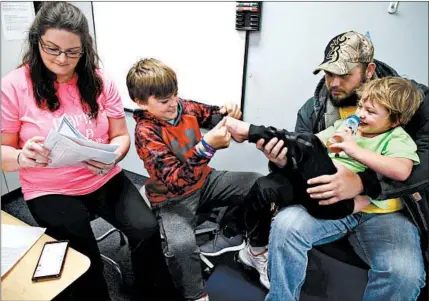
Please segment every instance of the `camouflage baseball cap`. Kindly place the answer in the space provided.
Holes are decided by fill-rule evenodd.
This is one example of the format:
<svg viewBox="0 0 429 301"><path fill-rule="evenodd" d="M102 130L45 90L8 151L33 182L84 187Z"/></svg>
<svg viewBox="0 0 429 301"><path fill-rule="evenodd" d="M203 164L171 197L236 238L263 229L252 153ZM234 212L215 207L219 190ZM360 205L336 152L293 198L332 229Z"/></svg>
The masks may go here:
<svg viewBox="0 0 429 301"><path fill-rule="evenodd" d="M339 75L343 75L348 73L360 63L369 63L373 60L374 52L374 48L370 39L364 35L354 31L349 31L336 36L328 44L325 50L324 61L312 72L316 74L321 70L327 71Z"/></svg>

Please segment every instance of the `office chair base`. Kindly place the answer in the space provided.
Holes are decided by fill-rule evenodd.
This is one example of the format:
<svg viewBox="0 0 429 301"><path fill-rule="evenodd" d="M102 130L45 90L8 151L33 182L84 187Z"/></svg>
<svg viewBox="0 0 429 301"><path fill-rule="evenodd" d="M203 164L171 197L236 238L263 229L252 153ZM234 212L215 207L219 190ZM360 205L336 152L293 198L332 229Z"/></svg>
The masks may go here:
<svg viewBox="0 0 429 301"><path fill-rule="evenodd" d="M116 232L118 232L118 233L120 237L120 246L124 246L126 244L126 240L125 236L122 231L118 230L120 229L113 228L111 229L101 236L97 238L96 239L97 242L101 242L102 241L108 237L112 234Z"/></svg>
<svg viewBox="0 0 429 301"><path fill-rule="evenodd" d="M101 255L102 259L111 266L117 271L120 278L120 282L122 286L123 285L125 284L123 275L119 265L115 261L108 257L102 254Z"/></svg>
<svg viewBox="0 0 429 301"><path fill-rule="evenodd" d="M119 276L121 289L125 289L126 285L125 279L124 278L120 267L119 264L112 259L102 254L101 253L102 260L114 268L117 272ZM107 238L112 234L116 232L118 232L118 233L120 237L120 246L122 247L127 244L126 243L126 239L124 233L118 229L114 228L112 228L104 234L96 239L97 242L101 242Z"/></svg>
<svg viewBox="0 0 429 301"><path fill-rule="evenodd" d="M202 262L206 266L203 269L203 273L204 273L206 277L210 276L214 269L214 264L209 260L202 254L200 253L199 255Z"/></svg>

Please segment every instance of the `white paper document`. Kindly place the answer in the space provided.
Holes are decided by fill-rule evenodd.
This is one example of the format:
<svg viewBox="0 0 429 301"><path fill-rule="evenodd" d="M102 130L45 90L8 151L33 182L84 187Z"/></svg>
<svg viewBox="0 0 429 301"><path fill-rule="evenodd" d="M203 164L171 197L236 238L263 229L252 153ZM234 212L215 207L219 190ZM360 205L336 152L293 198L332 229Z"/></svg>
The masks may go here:
<svg viewBox="0 0 429 301"><path fill-rule="evenodd" d="M32 2L1 2L1 16L3 33L6 40L21 40L25 38L28 33L30 27L35 17L35 10Z"/></svg>
<svg viewBox="0 0 429 301"><path fill-rule="evenodd" d="M54 167L77 166L82 165L82 162L92 160L107 164L112 164L119 155L113 152L117 149L118 145L96 143L96 142L87 139L70 123L68 119L64 116L57 131L51 130L43 146L51 151L49 157L52 161L47 167Z"/></svg>
<svg viewBox="0 0 429 301"><path fill-rule="evenodd" d="M22 226L3 224L1 226L1 276L7 273L24 255L36 242L43 234L46 229L38 227Z"/></svg>

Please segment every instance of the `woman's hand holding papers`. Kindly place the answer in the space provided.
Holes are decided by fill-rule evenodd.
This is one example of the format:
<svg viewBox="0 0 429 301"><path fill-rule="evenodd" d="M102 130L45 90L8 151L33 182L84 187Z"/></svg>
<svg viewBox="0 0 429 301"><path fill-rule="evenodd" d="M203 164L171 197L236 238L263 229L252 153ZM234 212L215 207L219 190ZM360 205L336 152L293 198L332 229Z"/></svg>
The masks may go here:
<svg viewBox="0 0 429 301"><path fill-rule="evenodd" d="M106 174L115 167L116 163L116 162L109 164L105 164L97 161L91 160L84 162L85 166L92 172L97 175L98 175L102 176Z"/></svg>
<svg viewBox="0 0 429 301"><path fill-rule="evenodd" d="M21 168L38 167L46 167L51 161L49 158L49 150L43 147L43 142L45 138L40 136L36 136L27 140L22 149L18 154L17 159L18 164Z"/></svg>

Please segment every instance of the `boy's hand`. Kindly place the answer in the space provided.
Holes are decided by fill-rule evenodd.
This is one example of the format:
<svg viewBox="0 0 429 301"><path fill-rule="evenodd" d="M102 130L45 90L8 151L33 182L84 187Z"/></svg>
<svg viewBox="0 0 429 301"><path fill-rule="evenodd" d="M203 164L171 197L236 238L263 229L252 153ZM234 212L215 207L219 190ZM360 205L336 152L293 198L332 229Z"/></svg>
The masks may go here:
<svg viewBox="0 0 429 301"><path fill-rule="evenodd" d="M220 149L226 148L228 147L230 143L231 135L228 131L226 125L225 127L226 119L227 118L223 118L216 126L205 135L204 136L204 140L211 146L217 150Z"/></svg>
<svg viewBox="0 0 429 301"><path fill-rule="evenodd" d="M339 137L342 142L330 144L329 148L338 148L342 150L349 156L353 158L354 158L356 154L359 150L359 146L357 145L355 140L352 134L352 131L348 128L346 128L336 133L332 136L335 137Z"/></svg>
<svg viewBox="0 0 429 301"><path fill-rule="evenodd" d="M228 117L231 117L236 119L240 119L242 115L242 113L239 106L236 104L230 103L226 103L219 111L219 113L223 115L227 114Z"/></svg>
<svg viewBox="0 0 429 301"><path fill-rule="evenodd" d="M229 117L224 118L226 121L226 126L232 137L236 142L241 143L248 139L249 133L250 124L240 120Z"/></svg>

